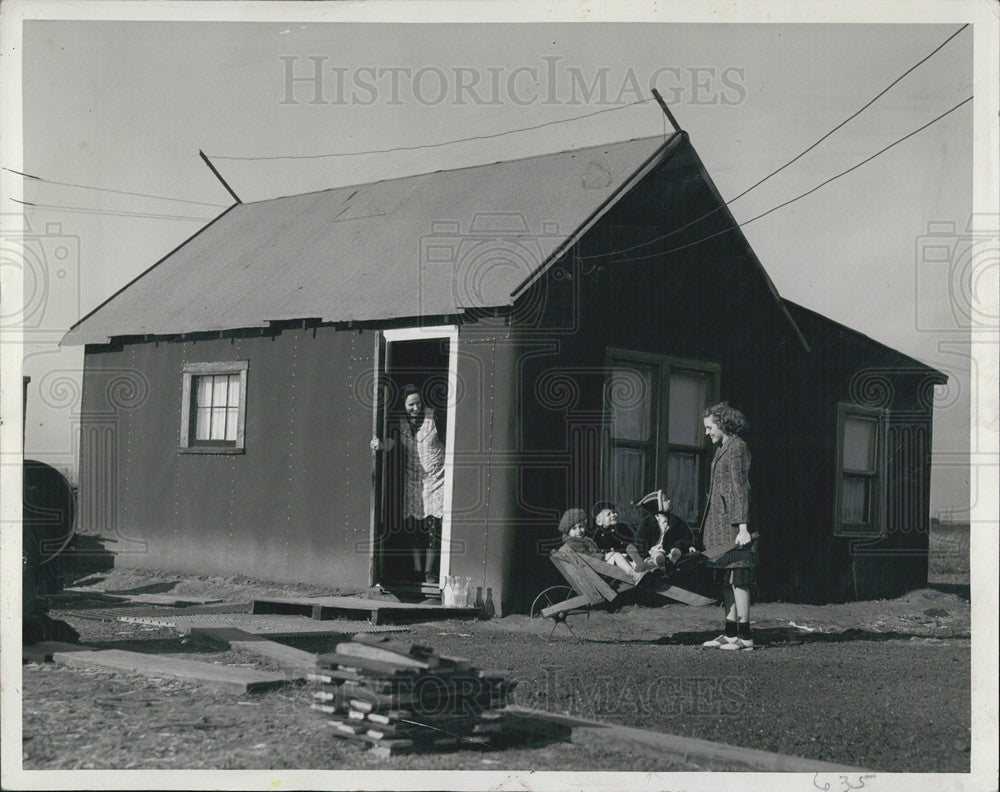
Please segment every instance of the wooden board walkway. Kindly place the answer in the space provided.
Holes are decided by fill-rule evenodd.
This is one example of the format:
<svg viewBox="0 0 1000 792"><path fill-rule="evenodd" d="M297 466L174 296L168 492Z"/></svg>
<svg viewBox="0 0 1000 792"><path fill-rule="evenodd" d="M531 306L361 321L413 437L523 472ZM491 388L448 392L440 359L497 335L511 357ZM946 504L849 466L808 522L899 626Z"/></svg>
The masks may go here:
<svg viewBox="0 0 1000 792"><path fill-rule="evenodd" d="M529 720L539 720L571 727L573 741L593 737L599 744L606 745L611 741L630 743L652 749L660 756L672 756L684 761L697 760L721 763L751 770L768 772L825 773L867 773L865 769L818 760L731 745L717 742L578 718L537 710L508 706L504 711Z"/></svg>
<svg viewBox="0 0 1000 792"><path fill-rule="evenodd" d="M55 641L42 641L32 644L22 644L22 661L39 663L52 662L54 654L58 652L92 651L92 648L84 645L66 643Z"/></svg>
<svg viewBox="0 0 1000 792"><path fill-rule="evenodd" d="M181 596L173 594L132 593L76 587L67 587L63 591L79 594L90 594L140 604L181 607L224 603L222 599L217 597Z"/></svg>
<svg viewBox="0 0 1000 792"><path fill-rule="evenodd" d="M263 672L245 668L113 649L98 650L85 647L51 652L53 662L75 667L101 667L158 678L177 678L237 693L255 692L282 686L289 681L282 672Z"/></svg>
<svg viewBox="0 0 1000 792"><path fill-rule="evenodd" d="M195 627L191 629L191 636L205 637L234 649L240 649L276 662L285 673L285 678L289 681L305 680L307 674L315 668L317 660L316 654L298 649L231 627Z"/></svg>
<svg viewBox="0 0 1000 792"><path fill-rule="evenodd" d="M340 619L316 620L300 615L254 615L247 613L234 614L216 613L204 614L155 616L119 616L118 621L170 627L185 635L197 628L235 628L252 635L264 636L270 638L282 638L329 635L341 635L348 636L362 631L379 632L401 632L409 629L402 626L374 625L358 620Z"/></svg>
<svg viewBox="0 0 1000 792"><path fill-rule="evenodd" d="M434 604L389 602L352 597L308 597L304 598L259 598L252 601L251 614L304 614L319 620L343 618L366 619L376 625L392 623L407 623L454 619L474 619L479 615L479 609L472 607L447 607Z"/></svg>

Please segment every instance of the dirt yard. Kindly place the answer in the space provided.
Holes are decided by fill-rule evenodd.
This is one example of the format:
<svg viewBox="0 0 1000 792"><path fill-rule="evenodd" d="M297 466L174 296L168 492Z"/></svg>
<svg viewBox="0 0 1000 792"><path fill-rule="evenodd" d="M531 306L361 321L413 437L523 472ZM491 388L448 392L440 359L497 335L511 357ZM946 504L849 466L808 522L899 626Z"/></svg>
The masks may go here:
<svg viewBox="0 0 1000 792"><path fill-rule="evenodd" d="M519 682L511 699L520 706L880 771L968 772L970 761L970 609L967 599L927 588L895 600L820 606L762 603L752 611L759 651L730 653L697 648L701 641L718 634L722 610L670 604L660 607L628 606L615 613L599 611L573 617L549 636L553 623L517 616L485 621L451 621L415 625L398 637L431 646L440 653L465 656L481 667L501 668ZM31 662L23 666L24 769L78 768L482 770L590 770L665 771L739 769L690 759L682 763L632 743L596 740L591 735L537 747L380 758L330 734L322 715L309 709L312 691L308 685L240 696L184 682ZM71 625L86 644L268 669L267 661L163 628L93 618L101 595L74 595L60 599L50 615ZM290 590L244 580L186 579L117 569L88 582L110 591L168 591L180 595L210 594L238 603L260 594L323 594L318 590ZM336 637L284 641L312 652L331 651Z"/></svg>

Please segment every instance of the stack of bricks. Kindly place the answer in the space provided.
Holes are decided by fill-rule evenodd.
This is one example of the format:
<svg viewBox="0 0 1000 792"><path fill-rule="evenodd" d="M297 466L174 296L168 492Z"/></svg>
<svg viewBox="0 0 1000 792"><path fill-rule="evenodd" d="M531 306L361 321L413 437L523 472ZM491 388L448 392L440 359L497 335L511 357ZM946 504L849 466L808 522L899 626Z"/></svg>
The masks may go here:
<svg viewBox="0 0 1000 792"><path fill-rule="evenodd" d="M318 668L309 677L316 685L313 708L329 715L329 724L334 735L369 745L374 753L385 756L471 748L488 749L567 737L555 725L506 710L507 696L516 683L507 680L502 673L475 669L468 660L435 654L431 648L361 633L350 642L338 643L333 653L318 656Z"/></svg>

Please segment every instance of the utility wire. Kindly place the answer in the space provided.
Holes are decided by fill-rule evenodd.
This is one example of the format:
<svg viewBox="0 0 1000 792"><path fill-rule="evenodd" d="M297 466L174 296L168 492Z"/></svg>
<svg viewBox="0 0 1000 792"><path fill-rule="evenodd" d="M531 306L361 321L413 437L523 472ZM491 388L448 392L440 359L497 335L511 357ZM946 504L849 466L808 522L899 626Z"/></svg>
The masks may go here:
<svg viewBox="0 0 1000 792"><path fill-rule="evenodd" d="M611 112L646 103L653 100L649 98L627 104L604 109L582 115L489 134L449 140L436 143L414 145L372 150L303 155L247 156L238 156L210 155L213 159L226 160L256 160L312 159L380 154L438 148L454 144L495 138L526 131L531 131L554 125L562 124Z"/></svg>
<svg viewBox="0 0 1000 792"><path fill-rule="evenodd" d="M637 260L672 253L700 243L729 232L735 228L742 228L756 221L815 192L830 183L856 170L889 150L933 125L975 98L970 96L925 124L893 142L851 167L825 180L811 189L768 210L748 220L700 239L666 251L658 251L648 255L632 257L628 260ZM184 220L206 222L213 218L207 218L146 213L135 213L31 203L11 198L9 199L22 205L73 212L143 218ZM677 232L678 229L639 245L610 252L614 254L626 253L631 250L659 241ZM596 257L594 256L581 256L582 260Z"/></svg>
<svg viewBox="0 0 1000 792"><path fill-rule="evenodd" d="M216 208L226 208L225 205L195 201L145 193L127 191L66 182L49 179L4 167L3 170L22 176L28 179L44 183L58 185L137 197L151 198L160 200L190 204L198 205Z"/></svg>
<svg viewBox="0 0 1000 792"><path fill-rule="evenodd" d="M162 219L207 222L214 218L205 218L193 216L181 216L153 213L139 213L110 210L90 209L83 207L75 207L45 204L22 201L11 197L10 200L18 204L35 208L49 209L81 214L104 215L145 219Z"/></svg>
<svg viewBox="0 0 1000 792"><path fill-rule="evenodd" d="M627 257L629 262L660 256L664 256L699 244L737 229L741 229L750 224L815 192L830 183L850 173L878 157L892 148L921 132L972 100L972 95L940 115L849 168L825 180L809 190L741 223L735 223L731 226L697 240L663 251L657 251L644 255ZM625 253L642 245L638 245L633 247L615 251L610 251L610 255ZM647 245L665 238L668 234L641 244ZM581 259L597 258L597 254L590 256L582 256ZM609 252L603 252L600 256L608 256Z"/></svg>
<svg viewBox="0 0 1000 792"><path fill-rule="evenodd" d="M901 81L933 56L969 26L968 22L953 33L932 51L908 69L861 107L794 157L756 182L745 189L737 195L703 215L654 239L636 245L619 252L636 249L659 241L682 231L696 224L720 211L724 207L729 207L738 200L796 162L862 113Z"/></svg>
<svg viewBox="0 0 1000 792"><path fill-rule="evenodd" d="M794 163L867 109L896 85L948 44L954 38L969 26L968 22L956 31L931 52L907 70L864 105L796 156L749 187L729 201L727 205L739 199L777 174Z"/></svg>
<svg viewBox="0 0 1000 792"><path fill-rule="evenodd" d="M864 160L834 176L827 179L811 189L754 217L741 225L745 225L762 218L773 212L807 196L833 181L857 169L899 144L921 132L972 100L973 95L964 100L927 123L890 144Z"/></svg>

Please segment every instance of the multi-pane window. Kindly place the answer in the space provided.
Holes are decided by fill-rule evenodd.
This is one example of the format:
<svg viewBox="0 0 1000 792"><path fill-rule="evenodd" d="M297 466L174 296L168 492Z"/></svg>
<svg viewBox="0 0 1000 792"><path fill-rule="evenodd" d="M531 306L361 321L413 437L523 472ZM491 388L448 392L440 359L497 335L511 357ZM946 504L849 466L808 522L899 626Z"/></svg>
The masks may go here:
<svg viewBox="0 0 1000 792"><path fill-rule="evenodd" d="M226 375L203 375L194 377L195 399L195 441L222 441L235 442L240 408L240 375L236 374Z"/></svg>
<svg viewBox="0 0 1000 792"><path fill-rule="evenodd" d="M838 453L835 527L839 533L882 533L884 529L883 495L885 482L884 445L884 417L880 411L841 403L838 416Z"/></svg>
<svg viewBox="0 0 1000 792"><path fill-rule="evenodd" d="M230 453L242 451L244 447L244 432L247 361L184 364L183 371L181 449L189 452L216 453Z"/></svg>
<svg viewBox="0 0 1000 792"><path fill-rule="evenodd" d="M702 426L702 416L716 390L717 366L641 353L614 350L609 353L605 408L610 430L609 447L605 457L604 489L614 501L630 501L653 489L662 488L672 500L674 512L686 520L697 521L700 492L704 475L706 448Z"/></svg>

